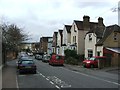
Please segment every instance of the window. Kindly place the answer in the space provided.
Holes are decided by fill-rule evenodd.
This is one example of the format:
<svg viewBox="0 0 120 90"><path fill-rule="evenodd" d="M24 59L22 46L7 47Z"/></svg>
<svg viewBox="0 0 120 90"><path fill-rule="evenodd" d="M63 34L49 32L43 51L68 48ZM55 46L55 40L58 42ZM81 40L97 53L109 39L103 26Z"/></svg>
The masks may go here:
<svg viewBox="0 0 120 90"><path fill-rule="evenodd" d="M74 41L74 35L73 37L73 43Z"/></svg>
<svg viewBox="0 0 120 90"><path fill-rule="evenodd" d="M100 51L98 51L97 54L97 56L100 56Z"/></svg>
<svg viewBox="0 0 120 90"><path fill-rule="evenodd" d="M73 36L73 43L76 43L76 36Z"/></svg>
<svg viewBox="0 0 120 90"><path fill-rule="evenodd" d="M114 33L114 39L116 42L117 38L117 33Z"/></svg>
<svg viewBox="0 0 120 90"><path fill-rule="evenodd" d="M92 39L92 34L89 34L89 41L93 40Z"/></svg>
<svg viewBox="0 0 120 90"><path fill-rule="evenodd" d="M58 55L60 53L60 49L58 49Z"/></svg>
<svg viewBox="0 0 120 90"><path fill-rule="evenodd" d="M76 32L75 28L75 24L74 27L74 32Z"/></svg>
<svg viewBox="0 0 120 90"><path fill-rule="evenodd" d="M88 57L90 57L90 59L93 55L93 51L92 50L88 50Z"/></svg>
<svg viewBox="0 0 120 90"><path fill-rule="evenodd" d="M76 42L76 35L75 37L75 44Z"/></svg>
<svg viewBox="0 0 120 90"><path fill-rule="evenodd" d="M75 46L74 49L72 50L75 50Z"/></svg>

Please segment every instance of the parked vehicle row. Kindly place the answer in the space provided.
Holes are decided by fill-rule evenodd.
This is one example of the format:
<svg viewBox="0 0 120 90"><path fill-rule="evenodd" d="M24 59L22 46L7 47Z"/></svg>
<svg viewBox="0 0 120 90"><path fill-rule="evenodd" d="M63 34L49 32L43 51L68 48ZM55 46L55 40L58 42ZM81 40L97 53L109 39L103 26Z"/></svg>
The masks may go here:
<svg viewBox="0 0 120 90"><path fill-rule="evenodd" d="M30 57L25 54L21 54L18 58L17 68L18 68L19 73L24 72L31 72L36 73L36 68L37 70L34 60L30 58ZM35 59L40 60L43 62L46 62L50 64L48 65L64 65L64 56L60 55L54 54L50 56L46 55L42 55L36 54L35 57ZM104 56L93 56L95 57L87 58L85 59L82 64L83 64L84 67L88 68L92 68L96 67L97 68L100 64L101 62L104 63L106 59L106 57Z"/></svg>
<svg viewBox="0 0 120 90"><path fill-rule="evenodd" d="M35 57L35 59L42 60L43 56L38 54L36 54Z"/></svg>
<svg viewBox="0 0 120 90"><path fill-rule="evenodd" d="M28 54L24 53L20 53L22 54L19 54L17 64L17 68L19 73L23 73L28 72L36 73L36 70L37 68L33 59L34 58L31 58ZM46 62L50 64L48 65L63 65L64 63L64 56L60 55L53 54L52 56L44 55L43 56L38 54L36 54L35 57L35 59L40 60L43 62Z"/></svg>
<svg viewBox="0 0 120 90"><path fill-rule="evenodd" d="M50 64L48 65L63 65L64 63L64 56L60 55L53 54L52 56L44 55L43 55L42 59L40 58L42 60L42 62L46 62ZM34 58L39 60L38 56L40 57L40 55L35 56L36 57Z"/></svg>
<svg viewBox="0 0 120 90"><path fill-rule="evenodd" d="M48 55L43 55L43 57L42 56L40 57L40 55L37 55L38 57L40 57L41 60L42 60L42 62L48 62L49 63L49 65L63 65L64 64L64 56L60 55L53 54L52 56L48 56ZM94 67L97 68L99 63L100 64L102 62L103 64L106 59L106 57L105 56L94 56L95 57L87 58L83 61L83 67L86 67L86 68L94 68ZM36 57L35 58L40 59ZM42 58L42 59L41 58Z"/></svg>
<svg viewBox="0 0 120 90"><path fill-rule="evenodd" d="M50 58L50 56L46 55L44 55L42 61L43 62L49 62Z"/></svg>

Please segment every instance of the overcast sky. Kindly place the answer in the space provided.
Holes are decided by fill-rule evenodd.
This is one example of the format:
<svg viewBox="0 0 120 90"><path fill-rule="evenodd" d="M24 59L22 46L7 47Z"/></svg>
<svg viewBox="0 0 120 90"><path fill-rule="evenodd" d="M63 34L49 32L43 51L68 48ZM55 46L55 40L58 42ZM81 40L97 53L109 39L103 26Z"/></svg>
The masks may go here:
<svg viewBox="0 0 120 90"><path fill-rule="evenodd" d="M29 32L29 33L31 36L31 41L39 41L39 38L43 36L52 36L54 32L54 31L58 31L58 29L63 29L63 28L65 24L70 24L70 26L73 22L73 20L78 20L83 21L83 16L86 15L90 16L90 21L95 22L97 22L98 16L103 17L104 21L104 23L106 26L114 24L118 24L118 12L113 12L113 9L111 8L117 8L118 6L118 1L120 0L103 0L99 1L95 0L56 0L0 0L0 19L3 21L16 24L17 25L21 28L23 28L25 32Z"/></svg>

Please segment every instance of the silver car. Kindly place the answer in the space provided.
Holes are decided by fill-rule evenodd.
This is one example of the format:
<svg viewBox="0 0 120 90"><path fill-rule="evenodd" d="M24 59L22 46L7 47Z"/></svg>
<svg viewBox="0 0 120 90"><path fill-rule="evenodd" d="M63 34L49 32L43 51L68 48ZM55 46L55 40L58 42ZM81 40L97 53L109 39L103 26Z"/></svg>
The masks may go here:
<svg viewBox="0 0 120 90"><path fill-rule="evenodd" d="M42 61L45 62L49 62L50 58L50 56L46 55L44 55Z"/></svg>

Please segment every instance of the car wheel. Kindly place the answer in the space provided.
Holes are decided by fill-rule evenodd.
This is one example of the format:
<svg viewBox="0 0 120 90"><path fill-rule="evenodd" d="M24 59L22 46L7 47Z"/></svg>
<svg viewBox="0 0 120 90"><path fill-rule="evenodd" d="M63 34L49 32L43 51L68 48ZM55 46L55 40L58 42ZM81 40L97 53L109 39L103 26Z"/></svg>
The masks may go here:
<svg viewBox="0 0 120 90"><path fill-rule="evenodd" d="M35 74L38 72L34 71L32 72Z"/></svg>
<svg viewBox="0 0 120 90"><path fill-rule="evenodd" d="M83 64L83 67L86 68L86 66L87 65Z"/></svg>
<svg viewBox="0 0 120 90"><path fill-rule="evenodd" d="M19 74L21 74L22 73L19 69Z"/></svg>
<svg viewBox="0 0 120 90"><path fill-rule="evenodd" d="M90 68L94 68L94 64L93 66L91 63Z"/></svg>

